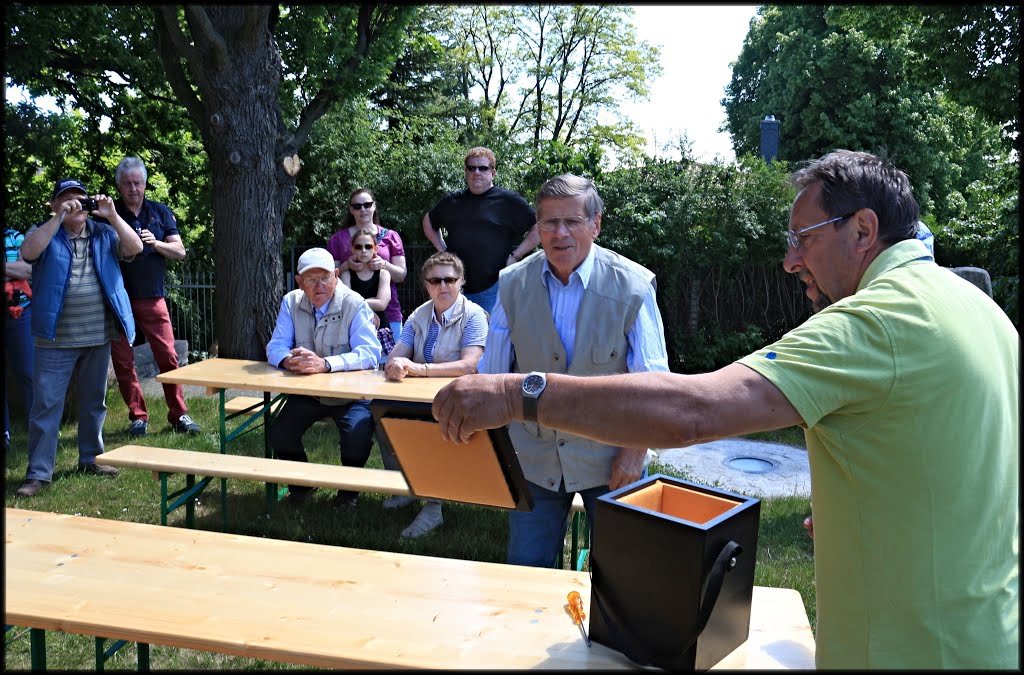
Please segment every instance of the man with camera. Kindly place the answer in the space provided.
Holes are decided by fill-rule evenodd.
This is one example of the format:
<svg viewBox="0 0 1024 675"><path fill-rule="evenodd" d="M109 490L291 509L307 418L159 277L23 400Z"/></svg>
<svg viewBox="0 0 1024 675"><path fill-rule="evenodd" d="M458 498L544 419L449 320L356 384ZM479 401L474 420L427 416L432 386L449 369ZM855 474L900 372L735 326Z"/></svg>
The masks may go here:
<svg viewBox="0 0 1024 675"><path fill-rule="evenodd" d="M123 334L132 342L136 330L118 261L135 257L142 249L142 240L116 212L112 198L102 194L91 198L80 180L65 178L56 183L51 196L52 217L28 231L21 246L22 258L32 265L33 293L32 334L35 340L33 398L28 431L29 457L25 480L14 493L21 498L35 496L52 478L56 458L59 429L68 385L73 375L77 375L79 472L116 477L116 468L95 465L95 458L103 452L102 429L106 414L105 394L111 342ZM90 211L106 219L110 224L89 219Z"/></svg>
<svg viewBox="0 0 1024 675"><path fill-rule="evenodd" d="M137 327L151 347L154 360L160 373L177 369L178 359L171 323L165 299L165 279L166 259L183 260L187 255L179 233L176 218L167 206L145 198L148 174L143 162L138 157L125 157L115 169L115 181L121 197L114 202L117 214L137 232L144 245L143 251L131 261L121 261L121 269ZM121 395L127 406L130 423L129 438L147 435L149 417L143 393L137 376L132 342L123 335L111 345L112 362ZM188 414L182 384L163 384L163 390L168 409L167 420L174 432L196 434L202 430Z"/></svg>

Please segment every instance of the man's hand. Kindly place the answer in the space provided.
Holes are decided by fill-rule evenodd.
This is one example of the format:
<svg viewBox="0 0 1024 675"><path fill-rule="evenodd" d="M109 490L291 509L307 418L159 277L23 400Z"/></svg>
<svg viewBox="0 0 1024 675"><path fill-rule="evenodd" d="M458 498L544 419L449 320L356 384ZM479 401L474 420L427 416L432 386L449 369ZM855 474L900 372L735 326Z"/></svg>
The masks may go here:
<svg viewBox="0 0 1024 675"><path fill-rule="evenodd" d="M803 520L803 525L807 531L808 536L812 539L814 538L813 525L813 519L810 515Z"/></svg>
<svg viewBox="0 0 1024 675"><path fill-rule="evenodd" d="M113 199L106 195L101 195L103 194L92 197L97 203L97 208L94 212L109 221L118 216L117 215Z"/></svg>
<svg viewBox="0 0 1024 675"><path fill-rule="evenodd" d="M484 375L474 374L460 376L441 389L435 397L432 406L432 414L439 423L443 439L452 442L468 442L475 431L502 427L513 419L514 410L521 414L521 406L513 406L512 402L519 399L523 374Z"/></svg>
<svg viewBox="0 0 1024 675"><path fill-rule="evenodd" d="M298 347L291 350L290 356L283 360L282 366L288 370L300 374L311 374L329 372L329 367L325 359L309 349Z"/></svg>
<svg viewBox="0 0 1024 675"><path fill-rule="evenodd" d="M608 485L609 490L614 490L637 481L643 476L643 463L647 452L647 448L621 448L611 466L611 474Z"/></svg>
<svg viewBox="0 0 1024 675"><path fill-rule="evenodd" d="M149 229L145 228L141 228L141 233L138 234L143 244L149 246L154 247L157 241L155 235Z"/></svg>

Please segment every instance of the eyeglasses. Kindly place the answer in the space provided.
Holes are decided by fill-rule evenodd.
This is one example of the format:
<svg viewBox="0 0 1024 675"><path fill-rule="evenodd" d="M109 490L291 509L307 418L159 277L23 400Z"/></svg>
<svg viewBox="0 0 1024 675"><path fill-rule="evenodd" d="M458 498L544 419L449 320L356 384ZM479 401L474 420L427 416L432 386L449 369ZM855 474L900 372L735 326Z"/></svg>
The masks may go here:
<svg viewBox="0 0 1024 675"><path fill-rule="evenodd" d="M365 210L369 209L373 207L374 203L373 201L366 201L368 202L356 203L350 203L350 208L357 210L361 209Z"/></svg>
<svg viewBox="0 0 1024 675"><path fill-rule="evenodd" d="M567 230L572 231L578 230L591 221L591 218L577 218L557 218L547 219L537 222L538 229L547 232L552 232L558 229L559 225L564 225Z"/></svg>
<svg viewBox="0 0 1024 675"><path fill-rule="evenodd" d="M439 286L443 282L450 286L454 285L459 279L459 277L431 277L425 279L427 283L433 286Z"/></svg>
<svg viewBox="0 0 1024 675"><path fill-rule="evenodd" d="M486 172L491 171L492 167L488 165L470 165L465 165L465 170L470 173L474 172Z"/></svg>
<svg viewBox="0 0 1024 675"><path fill-rule="evenodd" d="M799 248L800 244L800 239L796 236L804 233L819 227L849 218L857 212L850 212L850 213L824 221L820 223L807 227L797 231L789 230L787 232L788 241L791 248Z"/></svg>
<svg viewBox="0 0 1024 675"><path fill-rule="evenodd" d="M306 288L313 288L319 285L328 286L335 277L333 274L321 277L313 278L302 278L302 285Z"/></svg>
<svg viewBox="0 0 1024 675"><path fill-rule="evenodd" d="M373 249L373 244L355 244L351 247L356 251L368 251Z"/></svg>

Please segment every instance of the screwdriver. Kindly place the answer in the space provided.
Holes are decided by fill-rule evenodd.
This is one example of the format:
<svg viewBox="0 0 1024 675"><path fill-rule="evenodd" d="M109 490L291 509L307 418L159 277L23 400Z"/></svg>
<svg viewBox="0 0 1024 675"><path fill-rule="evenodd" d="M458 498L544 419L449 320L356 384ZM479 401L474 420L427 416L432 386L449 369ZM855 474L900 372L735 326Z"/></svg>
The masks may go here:
<svg viewBox="0 0 1024 675"><path fill-rule="evenodd" d="M588 647L592 644L583 625L583 621L586 617L583 607L581 596L577 591L571 591L567 597L570 610L575 623L578 625Z"/></svg>

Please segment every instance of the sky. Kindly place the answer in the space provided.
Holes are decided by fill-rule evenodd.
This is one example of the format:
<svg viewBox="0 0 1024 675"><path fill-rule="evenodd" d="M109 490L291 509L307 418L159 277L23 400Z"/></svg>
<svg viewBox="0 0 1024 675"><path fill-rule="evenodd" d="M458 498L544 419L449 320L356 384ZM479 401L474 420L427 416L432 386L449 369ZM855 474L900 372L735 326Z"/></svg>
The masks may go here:
<svg viewBox="0 0 1024 675"><path fill-rule="evenodd" d="M725 121L725 111L720 102L731 77L730 63L738 57L752 17L756 14L757 5L636 5L634 9L634 21L639 39L660 47L663 73L651 83L649 100L640 102L622 101L619 112L633 121L648 138L648 154L678 158L678 150L661 150L684 131L691 143L695 159L709 161L718 156L727 161L734 160L730 136L717 130Z"/></svg>
<svg viewBox="0 0 1024 675"><path fill-rule="evenodd" d="M637 38L660 47L663 73L650 83L650 98L645 101L621 101L620 112L635 123L648 140L647 154L678 158L678 150L663 148L684 131L692 145L692 153L696 159L711 161L717 156L727 161L734 159L729 134L716 131L725 121L725 112L720 103L731 76L730 63L738 58L751 19L756 13L757 5L654 5L633 5ZM8 88L7 99L16 98L18 93Z"/></svg>

